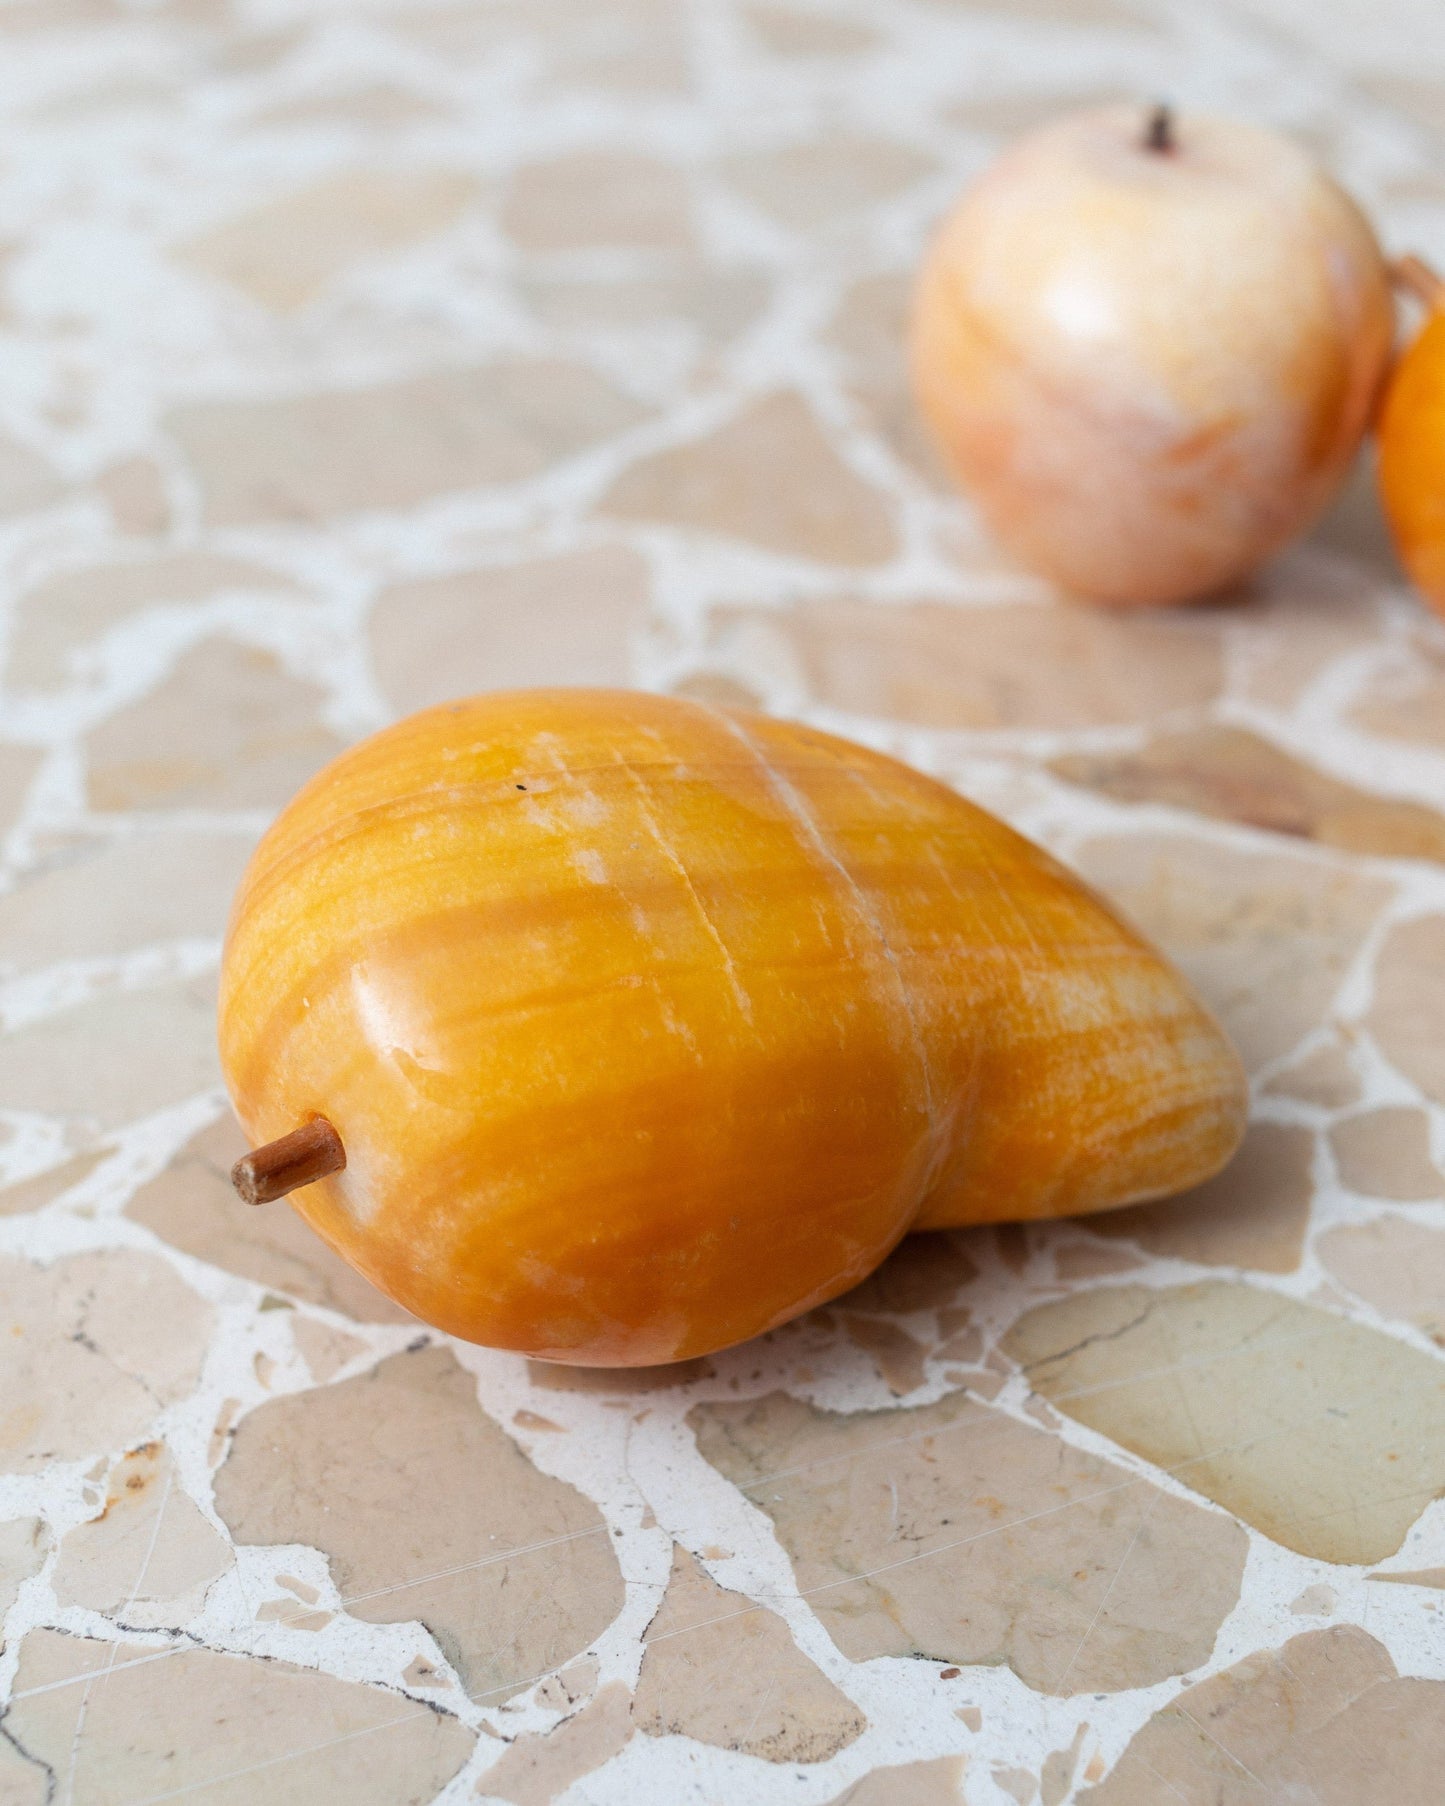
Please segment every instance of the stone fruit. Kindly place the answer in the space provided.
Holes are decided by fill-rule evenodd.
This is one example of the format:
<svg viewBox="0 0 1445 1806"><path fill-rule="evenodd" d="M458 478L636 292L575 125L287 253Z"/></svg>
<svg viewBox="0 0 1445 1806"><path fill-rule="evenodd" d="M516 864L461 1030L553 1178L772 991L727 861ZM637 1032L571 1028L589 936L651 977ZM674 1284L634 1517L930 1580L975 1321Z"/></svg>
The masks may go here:
<svg viewBox="0 0 1445 1806"><path fill-rule="evenodd" d="M1343 480L1365 430L1391 345L1393 313L1386 271L1371 229L1356 206L1294 143L1265 130L1212 118L1146 113L1126 106L1080 112L1021 139L964 196L938 232L922 268L915 301L912 354L917 396L949 462L1001 542L1027 565L1079 595L1111 604L1159 604L1201 597L1241 580L1310 524Z"/></svg>
<svg viewBox="0 0 1445 1806"><path fill-rule="evenodd" d="M1402 564L1433 608L1445 616L1445 283L1416 258L1405 258L1398 267L1405 282L1428 307L1425 324L1400 359L1388 384L1379 425L1379 481L1382 499Z"/></svg>
<svg viewBox="0 0 1445 1806"><path fill-rule="evenodd" d="M237 1112L253 1142L299 1137L240 1163L239 1182L254 1196L276 1195L278 1166L313 1179L294 1199L305 1220L378 1286L429 1323L476 1342L587 1365L645 1365L711 1352L777 1325L858 1283L909 1229L1091 1211L1171 1192L1208 1177L1235 1148L1245 1115L1242 1071L1221 1030L1171 966L1055 860L943 786L880 754L786 722L639 693L564 690L488 695L419 713L348 751L299 794L260 843L236 898L224 957L219 1011L222 1064Z"/></svg>

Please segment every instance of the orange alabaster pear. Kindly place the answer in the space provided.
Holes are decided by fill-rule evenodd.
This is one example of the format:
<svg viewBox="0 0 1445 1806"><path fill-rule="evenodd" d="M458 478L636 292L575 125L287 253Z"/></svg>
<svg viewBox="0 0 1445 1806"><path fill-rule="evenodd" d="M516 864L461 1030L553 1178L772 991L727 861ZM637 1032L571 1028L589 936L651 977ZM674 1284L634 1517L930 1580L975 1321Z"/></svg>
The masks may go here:
<svg viewBox="0 0 1445 1806"><path fill-rule="evenodd" d="M558 1360L607 1366L665 1362L724 1348L853 1287L911 1229L1099 1210L1188 1187L1221 1167L1241 1135L1246 1089L1233 1049L1182 978L1075 876L981 809L896 761L797 724L642 693L558 690L486 695L420 713L354 747L305 787L261 842L236 898L224 957L220 1009L222 1065L239 1118L256 1142L324 1117L345 1144L346 1168L293 1194L304 1219L373 1282L420 1317L466 1339Z"/></svg>
<svg viewBox="0 0 1445 1806"><path fill-rule="evenodd" d="M1270 131L1210 117L1155 115L1127 106L1081 111L1022 138L969 189L939 230L919 274L911 336L916 393L948 461L1001 542L1030 567L1086 598L1127 606L1198 598L1238 581L1301 532L1329 501L1355 456L1390 352L1393 315L1386 270L1371 228L1355 204L1295 144Z"/></svg>
<svg viewBox="0 0 1445 1806"><path fill-rule="evenodd" d="M1412 580L1437 612L1445 616L1445 282L1414 259L1405 260L1416 276L1412 285L1431 308L1422 329L1398 361L1387 388L1378 430L1380 491L1399 556Z"/></svg>

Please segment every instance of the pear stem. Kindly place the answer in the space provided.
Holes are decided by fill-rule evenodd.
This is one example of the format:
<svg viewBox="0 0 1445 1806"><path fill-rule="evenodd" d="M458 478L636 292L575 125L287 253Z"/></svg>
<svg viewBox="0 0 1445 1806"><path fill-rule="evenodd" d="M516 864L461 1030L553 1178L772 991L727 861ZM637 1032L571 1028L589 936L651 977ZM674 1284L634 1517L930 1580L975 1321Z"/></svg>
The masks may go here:
<svg viewBox="0 0 1445 1806"><path fill-rule="evenodd" d="M1395 260L1389 267L1390 278L1396 287L1410 294L1429 310L1445 309L1445 280L1424 260L1411 252Z"/></svg>
<svg viewBox="0 0 1445 1806"><path fill-rule="evenodd" d="M242 1201L252 1206L271 1202L346 1167L346 1153L338 1134L326 1119L318 1117L296 1130L243 1156L231 1169L231 1181Z"/></svg>
<svg viewBox="0 0 1445 1806"><path fill-rule="evenodd" d="M1151 110L1146 126L1143 142L1144 148L1151 152L1163 155L1172 153L1178 148L1174 130L1174 116L1172 107L1167 103L1159 103Z"/></svg>

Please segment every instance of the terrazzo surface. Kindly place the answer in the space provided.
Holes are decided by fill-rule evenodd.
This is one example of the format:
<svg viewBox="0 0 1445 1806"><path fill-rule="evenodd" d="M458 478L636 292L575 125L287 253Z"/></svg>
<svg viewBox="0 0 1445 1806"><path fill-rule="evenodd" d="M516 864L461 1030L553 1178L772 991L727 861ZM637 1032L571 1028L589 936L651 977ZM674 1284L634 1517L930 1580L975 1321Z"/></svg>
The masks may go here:
<svg viewBox="0 0 1445 1806"><path fill-rule="evenodd" d="M932 221L1008 135L1070 103L1162 94L1299 132L1371 209L1390 248L1445 257L1445 14L1435 0L757 0L273 1L10 0L0 8L0 682L0 1800L6 1805L511 1802L518 1806L1153 1806L1422 1806L1437 1799L1445 1744L1445 633L1400 584L1362 474L1326 523L1242 596L1193 612L1121 619L1063 604L991 548L914 425L898 345L909 274ZM1253 1126L1236 1166L1192 1197L1090 1221L915 1238L856 1293L759 1342L683 1368L614 1376L543 1367L430 1334L339 1264L284 1207L242 1211L223 1176L241 1146L218 1084L211 1010L225 907L250 845L293 788L339 748L404 711L464 690L543 682L626 683L794 714L914 760L1069 858L1174 953L1230 1027L1253 1076Z"/></svg>

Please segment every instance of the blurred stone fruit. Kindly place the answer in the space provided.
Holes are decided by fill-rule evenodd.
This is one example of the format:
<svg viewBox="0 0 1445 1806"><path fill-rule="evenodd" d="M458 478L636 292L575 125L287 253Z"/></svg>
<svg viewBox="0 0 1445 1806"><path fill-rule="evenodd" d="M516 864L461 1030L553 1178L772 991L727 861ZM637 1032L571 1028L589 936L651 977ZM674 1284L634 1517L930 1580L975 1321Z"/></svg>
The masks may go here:
<svg viewBox="0 0 1445 1806"><path fill-rule="evenodd" d="M1113 604L1158 604L1202 597L1241 580L1302 531L1329 501L1357 452L1390 351L1393 316L1387 276L1372 230L1355 204L1296 145L1272 132L1234 122L1123 107L1078 112L1020 140L973 185L946 220L927 254L916 293L912 353L916 392L947 458L1001 542L1027 565L1078 595Z"/></svg>
<svg viewBox="0 0 1445 1806"><path fill-rule="evenodd" d="M640 693L556 689L482 696L415 715L345 753L298 795L260 843L234 904L220 983L220 1048L231 1099L253 1142L298 1136L239 1162L238 1186L255 1199L290 1189L304 1218L374 1283L420 1317L464 1338L558 1360L607 1366L664 1362L723 1348L783 1322L860 1282L908 1229L1096 1210L1175 1191L1211 1175L1237 1145L1245 1107L1241 1067L1216 1023L1164 959L1053 859L942 785L867 749L779 720Z"/></svg>
<svg viewBox="0 0 1445 1806"><path fill-rule="evenodd" d="M1387 388L1379 426L1379 481L1382 499L1402 564L1432 607L1445 616L1445 282L1417 258L1404 258L1397 267L1404 282L1428 308L1425 324L1399 360Z"/></svg>

